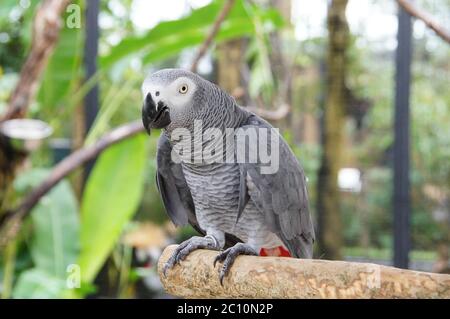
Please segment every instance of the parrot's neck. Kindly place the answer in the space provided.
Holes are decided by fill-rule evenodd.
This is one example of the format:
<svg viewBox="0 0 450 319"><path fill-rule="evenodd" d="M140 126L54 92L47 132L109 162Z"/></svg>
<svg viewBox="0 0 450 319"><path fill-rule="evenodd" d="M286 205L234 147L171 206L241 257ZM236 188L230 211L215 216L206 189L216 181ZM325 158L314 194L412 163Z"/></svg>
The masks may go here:
<svg viewBox="0 0 450 319"><path fill-rule="evenodd" d="M234 154L234 134L236 129L242 126L251 114L247 111L236 104L234 100L230 96L226 107L209 108L210 114L198 114L190 127L184 127L180 130L174 129L166 132L173 147L175 147L179 150L184 150L180 153L187 154L186 157L181 156L183 162L187 165L199 166L208 165L214 162L214 165L226 162L229 154ZM185 133L189 133L186 137Z"/></svg>
<svg viewBox="0 0 450 319"><path fill-rule="evenodd" d="M190 114L183 114L183 116L175 118L173 122L165 130L169 138L173 135L179 134L179 130L188 130L192 135L194 140L198 140L198 137L194 137L200 125L203 134L206 130L217 129L223 132L227 129L235 129L241 126L248 118L250 114L249 112L237 105L236 100L216 85L212 85L208 87L204 106L195 111Z"/></svg>

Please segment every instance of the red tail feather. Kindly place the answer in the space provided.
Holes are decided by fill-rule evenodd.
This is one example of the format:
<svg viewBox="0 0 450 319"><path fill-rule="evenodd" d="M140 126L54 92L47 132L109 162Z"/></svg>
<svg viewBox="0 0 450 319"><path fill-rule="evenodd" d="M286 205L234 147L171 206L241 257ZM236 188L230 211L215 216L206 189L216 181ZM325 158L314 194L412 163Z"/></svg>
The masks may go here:
<svg viewBox="0 0 450 319"><path fill-rule="evenodd" d="M264 256L283 257L293 257L289 254L291 253L282 246L277 246L279 247L271 248L261 248L260 252L260 256Z"/></svg>

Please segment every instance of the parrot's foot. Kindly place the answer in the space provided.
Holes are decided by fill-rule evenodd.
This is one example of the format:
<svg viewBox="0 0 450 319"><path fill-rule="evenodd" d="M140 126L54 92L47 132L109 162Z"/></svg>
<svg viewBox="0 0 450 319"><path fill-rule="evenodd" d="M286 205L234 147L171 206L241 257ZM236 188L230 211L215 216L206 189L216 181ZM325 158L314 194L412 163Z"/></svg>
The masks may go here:
<svg viewBox="0 0 450 319"><path fill-rule="evenodd" d="M202 237L195 236L183 242L179 245L165 264L163 268L163 273L166 277L167 270L174 267L178 263L183 260L193 251L197 249L201 249L203 248L208 249L217 250L221 249L217 240L214 237L206 235L208 236Z"/></svg>
<svg viewBox="0 0 450 319"><path fill-rule="evenodd" d="M258 256L258 253L250 245L242 243L237 243L236 245L225 250L218 255L217 256L214 261L214 268L218 261L223 263L220 273L219 277L221 285L223 286L223 281L224 277L228 275L229 271L235 260L239 255L251 255Z"/></svg>

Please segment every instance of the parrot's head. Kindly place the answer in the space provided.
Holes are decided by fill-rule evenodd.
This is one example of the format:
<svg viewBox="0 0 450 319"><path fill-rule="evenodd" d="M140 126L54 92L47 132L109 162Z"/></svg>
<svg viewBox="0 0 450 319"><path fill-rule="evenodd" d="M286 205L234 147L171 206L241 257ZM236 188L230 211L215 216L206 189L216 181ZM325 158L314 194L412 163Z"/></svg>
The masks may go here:
<svg viewBox="0 0 450 319"><path fill-rule="evenodd" d="M145 129L149 132L153 128L169 128L171 129L191 126L195 118L204 111L205 107L208 103L205 92L214 85L208 81L193 73L185 70L177 69L163 69L148 76L145 80L142 86L142 92L144 97L144 101L142 111L142 118Z"/></svg>

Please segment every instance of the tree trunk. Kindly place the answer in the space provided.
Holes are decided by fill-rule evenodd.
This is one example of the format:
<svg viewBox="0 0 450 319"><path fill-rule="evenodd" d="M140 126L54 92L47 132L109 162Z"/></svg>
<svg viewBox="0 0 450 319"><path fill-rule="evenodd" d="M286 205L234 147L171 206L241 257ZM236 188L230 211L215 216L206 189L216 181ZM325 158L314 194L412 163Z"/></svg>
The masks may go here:
<svg viewBox="0 0 450 319"><path fill-rule="evenodd" d="M243 39L237 39L228 41L227 41L218 45L217 56L217 81L220 87L230 94L236 94L236 90L241 87L241 69L244 62L244 48L245 44Z"/></svg>
<svg viewBox="0 0 450 319"><path fill-rule="evenodd" d="M289 57L285 51L283 44L289 41L290 33L287 29L274 32L270 35L270 41L271 49L269 58L271 63L271 68L276 80L276 84L275 89L278 91L272 99L273 103L279 108L278 101L281 100L288 105L292 106L292 80L293 72ZM286 22L290 25L291 15L291 11L292 5L291 0L271 0L270 3L272 7L276 8ZM293 122L293 113L299 111L298 107L292 107L291 108L287 115L276 122L277 126L281 131L292 130Z"/></svg>
<svg viewBox="0 0 450 319"><path fill-rule="evenodd" d="M339 191L337 183L338 172L342 162L342 152L345 118L345 90L347 58L346 56L349 39L349 31L345 13L348 0L333 0L329 6L327 22L329 33L329 39L327 63L328 67L327 74L327 94L324 113L323 126L322 156L318 179L318 200L317 205L319 224L319 254L326 259L341 259L341 248L343 241Z"/></svg>
<svg viewBox="0 0 450 319"><path fill-rule="evenodd" d="M0 221L5 211L9 209L8 205L10 205L10 199L12 192L12 183L17 169L23 162L26 156L26 153L14 149L10 142L8 138L0 134Z"/></svg>

